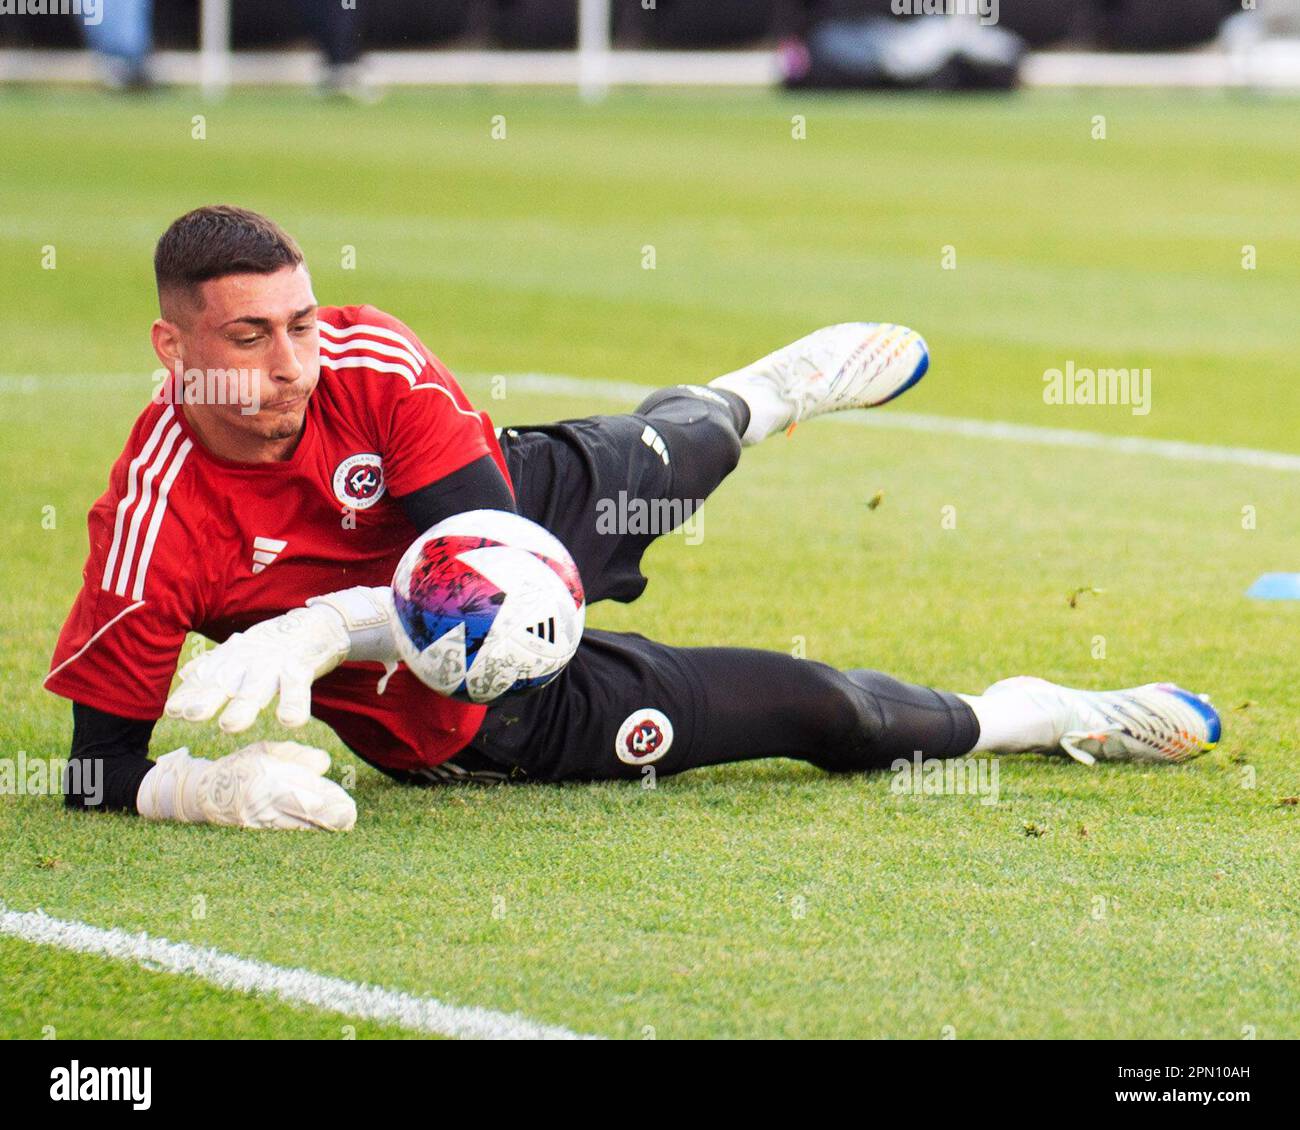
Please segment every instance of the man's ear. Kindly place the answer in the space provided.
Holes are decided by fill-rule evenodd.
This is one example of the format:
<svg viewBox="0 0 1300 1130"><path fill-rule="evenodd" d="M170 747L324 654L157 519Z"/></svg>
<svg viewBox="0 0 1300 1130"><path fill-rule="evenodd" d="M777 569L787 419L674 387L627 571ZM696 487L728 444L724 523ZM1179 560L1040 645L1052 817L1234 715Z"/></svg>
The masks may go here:
<svg viewBox="0 0 1300 1130"><path fill-rule="evenodd" d="M161 365L170 373L174 373L183 363L181 329L176 325L162 317L153 322L151 329L151 340L156 355Z"/></svg>

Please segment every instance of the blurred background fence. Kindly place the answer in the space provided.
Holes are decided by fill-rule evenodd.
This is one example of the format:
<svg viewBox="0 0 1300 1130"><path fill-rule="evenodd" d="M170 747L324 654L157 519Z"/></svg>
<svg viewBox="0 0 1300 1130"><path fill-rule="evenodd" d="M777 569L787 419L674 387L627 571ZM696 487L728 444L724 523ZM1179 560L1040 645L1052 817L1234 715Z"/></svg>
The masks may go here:
<svg viewBox="0 0 1300 1130"><path fill-rule="evenodd" d="M934 32L938 20L962 21L964 35L1000 33L1005 51L1014 53L1014 79L1031 85L1135 85L1300 87L1300 0L280 0L0 0L0 82L200 83L214 93L230 83L333 83L345 89L403 84L575 84L591 97L620 84L762 85L833 73L826 85L906 85L872 71L851 62L865 50L887 71L890 56L967 51ZM934 85L960 86L965 71L948 69ZM927 32L894 42L895 30L924 23ZM824 59L849 60L848 75L839 64L826 71Z"/></svg>

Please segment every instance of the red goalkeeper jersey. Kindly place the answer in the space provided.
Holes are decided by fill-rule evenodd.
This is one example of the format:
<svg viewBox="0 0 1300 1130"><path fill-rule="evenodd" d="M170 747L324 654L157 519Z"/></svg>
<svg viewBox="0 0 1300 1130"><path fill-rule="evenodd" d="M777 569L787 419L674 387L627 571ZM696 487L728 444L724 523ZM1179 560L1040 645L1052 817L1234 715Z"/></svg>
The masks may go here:
<svg viewBox="0 0 1300 1130"><path fill-rule="evenodd" d="M320 379L307 407L304 432L288 461L245 465L221 459L202 447L177 404L151 403L139 417L111 473L108 489L88 514L89 550L81 591L61 632L45 685L55 693L110 713L140 720L159 719L186 635L192 630L218 641L320 594L357 585L385 585L417 532L393 497L413 493L489 453L510 481L491 421L473 408L451 374L401 322L370 306L320 309ZM312 712L358 754L383 767L404 771L442 762L472 740L485 708L441 697L401 667L379 695L380 665L347 663L315 683Z"/></svg>

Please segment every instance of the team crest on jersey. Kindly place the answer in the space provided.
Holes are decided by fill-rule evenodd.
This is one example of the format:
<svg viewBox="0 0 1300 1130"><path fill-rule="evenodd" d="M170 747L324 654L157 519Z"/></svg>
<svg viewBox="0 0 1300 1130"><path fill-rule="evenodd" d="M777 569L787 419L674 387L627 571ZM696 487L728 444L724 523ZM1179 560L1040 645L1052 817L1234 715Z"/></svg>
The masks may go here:
<svg viewBox="0 0 1300 1130"><path fill-rule="evenodd" d="M333 492L341 504L356 510L366 509L378 502L386 491L381 457L374 453L352 455L340 463L333 474Z"/></svg>
<svg viewBox="0 0 1300 1130"><path fill-rule="evenodd" d="M627 717L619 728L615 742L615 752L620 760L629 765L644 765L657 761L669 751L673 738L673 727L667 716L657 709L647 708L635 712Z"/></svg>

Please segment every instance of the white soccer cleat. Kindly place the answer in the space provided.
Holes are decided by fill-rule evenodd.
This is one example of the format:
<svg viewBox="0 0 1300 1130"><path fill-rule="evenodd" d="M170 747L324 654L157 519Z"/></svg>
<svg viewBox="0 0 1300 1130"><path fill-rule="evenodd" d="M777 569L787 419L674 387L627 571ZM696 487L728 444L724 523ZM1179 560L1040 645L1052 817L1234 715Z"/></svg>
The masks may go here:
<svg viewBox="0 0 1300 1130"><path fill-rule="evenodd" d="M743 440L748 445L816 416L837 411L878 406L898 396L917 383L929 368L929 352L923 337L906 327L887 323L845 323L824 327L737 371L712 380L709 385L733 391L749 403L752 418Z"/></svg>
<svg viewBox="0 0 1300 1130"><path fill-rule="evenodd" d="M1097 761L1182 762L1213 749L1221 737L1221 719L1206 695L1201 697L1167 682L1114 691L1092 692L1063 687L1039 678L1025 676L1003 680L985 690L986 697L1008 690L1027 695L1060 723L1055 745L1046 752L1061 750L1084 765L1094 765Z"/></svg>

